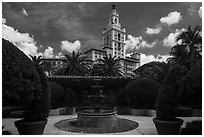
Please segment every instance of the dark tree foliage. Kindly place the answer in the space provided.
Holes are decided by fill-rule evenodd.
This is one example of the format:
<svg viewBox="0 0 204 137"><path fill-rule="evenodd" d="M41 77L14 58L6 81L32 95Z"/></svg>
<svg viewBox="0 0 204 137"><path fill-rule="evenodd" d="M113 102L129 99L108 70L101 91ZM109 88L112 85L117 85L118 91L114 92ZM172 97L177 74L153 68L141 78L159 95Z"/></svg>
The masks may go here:
<svg viewBox="0 0 204 137"><path fill-rule="evenodd" d="M160 86L160 84L154 80L147 78L141 78L143 79L134 80L127 84L124 90L126 90L125 91L127 98L127 104L130 106L135 107L139 107L141 108L145 106L154 107L154 104L158 94Z"/></svg>
<svg viewBox="0 0 204 137"><path fill-rule="evenodd" d="M160 88L158 96L156 102L156 118L161 120L168 121L175 120L176 116L176 112L177 106L184 91L183 88L183 80L182 82L183 74L182 68L180 65L176 65L176 66L171 68L168 73L163 83Z"/></svg>
<svg viewBox="0 0 204 137"><path fill-rule="evenodd" d="M43 120L47 118L49 113L49 93L46 76L39 65L40 64L33 63L25 54L12 44L9 42L3 39L2 42L2 60L3 58L2 67L2 87L3 106L6 105L10 105L10 104L19 106L20 105L25 106L25 110L26 112L25 116L25 120L30 121Z"/></svg>

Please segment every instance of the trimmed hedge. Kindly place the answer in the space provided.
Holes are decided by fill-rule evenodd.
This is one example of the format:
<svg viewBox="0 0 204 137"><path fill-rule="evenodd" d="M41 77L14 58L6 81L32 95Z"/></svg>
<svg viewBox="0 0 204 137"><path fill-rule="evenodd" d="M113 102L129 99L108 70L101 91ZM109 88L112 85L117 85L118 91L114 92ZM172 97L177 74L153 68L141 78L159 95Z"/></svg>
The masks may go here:
<svg viewBox="0 0 204 137"><path fill-rule="evenodd" d="M159 83L151 79L147 78L143 78L141 79L132 81L129 83L127 85L124 90L125 93L126 91L127 99L127 105L133 108L154 108L155 106L155 101L157 97L159 91L160 85Z"/></svg>
<svg viewBox="0 0 204 137"><path fill-rule="evenodd" d="M54 108L67 107L76 105L76 96L72 89L71 88L67 88L65 91L64 89L61 85L55 82L50 81L48 82L51 93L51 107Z"/></svg>
<svg viewBox="0 0 204 137"><path fill-rule="evenodd" d="M91 85L95 85L95 81L94 80L86 79L75 79L57 78L49 78L49 81L55 82L61 85L64 89L71 88L75 94L76 98L76 105L84 105L85 99L84 97L85 93L91 90ZM99 83L99 85L103 86L103 93L106 95L111 96L115 96L119 90L120 89L124 89L128 82L132 81L132 79L102 79ZM115 104L114 100L106 100L105 105L106 103L115 105Z"/></svg>
<svg viewBox="0 0 204 137"><path fill-rule="evenodd" d="M115 98L116 104L119 106L126 106L127 104L127 96L124 89L120 89L116 95Z"/></svg>
<svg viewBox="0 0 204 137"><path fill-rule="evenodd" d="M55 82L50 82L50 81L48 82L51 93L51 107L53 108L57 108L63 106L63 97L64 91L63 87L59 84Z"/></svg>
<svg viewBox="0 0 204 137"><path fill-rule="evenodd" d="M66 106L75 106L76 104L76 96L72 89L71 88L67 88L64 92L63 99L65 107Z"/></svg>

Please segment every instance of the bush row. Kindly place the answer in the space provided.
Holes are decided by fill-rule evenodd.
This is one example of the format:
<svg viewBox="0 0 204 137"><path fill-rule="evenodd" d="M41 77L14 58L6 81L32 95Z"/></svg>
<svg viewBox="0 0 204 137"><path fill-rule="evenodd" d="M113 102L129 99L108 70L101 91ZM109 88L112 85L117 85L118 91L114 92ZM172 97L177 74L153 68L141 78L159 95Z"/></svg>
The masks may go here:
<svg viewBox="0 0 204 137"><path fill-rule="evenodd" d="M67 107L70 107L76 105L76 96L72 89L71 88L67 88L65 89L59 84L55 82L50 81L48 82L51 93L51 108Z"/></svg>
<svg viewBox="0 0 204 137"><path fill-rule="evenodd" d="M98 84L104 86L103 90L107 97L103 102L103 104L109 105L113 105L124 106L138 109L142 108L153 109L155 108L155 101L157 97L159 91L160 85L157 81L147 78L143 78L135 80L127 79L123 79L101 80ZM86 79L80 80L76 79L72 80L68 79L57 79L51 78L53 79L49 79L49 80L51 84L51 103L53 107L71 106L74 105L88 105L83 102L86 102L87 92L91 90L91 85L95 85L95 81ZM190 104L196 104L196 101L192 102L190 97L187 102L188 106L190 102ZM192 96L193 97L197 96L196 95L196 94ZM68 90L63 90L66 89Z"/></svg>

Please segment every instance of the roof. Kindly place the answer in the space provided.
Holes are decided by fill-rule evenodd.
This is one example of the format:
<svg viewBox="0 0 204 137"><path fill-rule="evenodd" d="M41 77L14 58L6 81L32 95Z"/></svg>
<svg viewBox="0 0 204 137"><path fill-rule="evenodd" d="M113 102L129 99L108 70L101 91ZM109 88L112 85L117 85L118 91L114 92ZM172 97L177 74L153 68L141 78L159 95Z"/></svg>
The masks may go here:
<svg viewBox="0 0 204 137"><path fill-rule="evenodd" d="M40 60L45 61L66 61L66 58L43 58Z"/></svg>
<svg viewBox="0 0 204 137"><path fill-rule="evenodd" d="M128 57L124 58L117 59L119 60L123 60L131 62L135 62L139 63L139 60L134 58Z"/></svg>
<svg viewBox="0 0 204 137"><path fill-rule="evenodd" d="M87 51L83 53L85 54L93 50L101 52L105 52L105 51L98 49L90 48L92 49L90 49Z"/></svg>
<svg viewBox="0 0 204 137"><path fill-rule="evenodd" d="M61 75L54 75L52 76L48 76L48 78L54 78L58 79L56 78L61 79L134 79L136 78L127 77L119 76L121 77L109 76L75 76Z"/></svg>

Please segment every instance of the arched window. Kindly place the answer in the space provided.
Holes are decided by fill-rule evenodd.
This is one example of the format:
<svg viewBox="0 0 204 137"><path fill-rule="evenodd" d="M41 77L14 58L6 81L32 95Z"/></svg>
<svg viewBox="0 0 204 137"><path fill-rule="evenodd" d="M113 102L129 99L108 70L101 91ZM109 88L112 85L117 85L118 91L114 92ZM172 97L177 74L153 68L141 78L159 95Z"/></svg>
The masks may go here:
<svg viewBox="0 0 204 137"><path fill-rule="evenodd" d="M117 22L117 18L115 18L115 24L117 24L118 20Z"/></svg>

